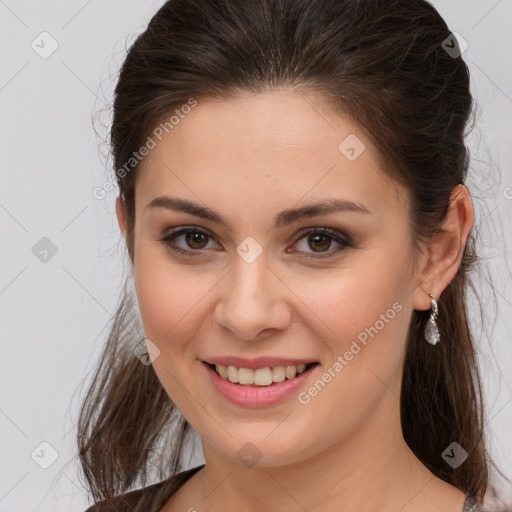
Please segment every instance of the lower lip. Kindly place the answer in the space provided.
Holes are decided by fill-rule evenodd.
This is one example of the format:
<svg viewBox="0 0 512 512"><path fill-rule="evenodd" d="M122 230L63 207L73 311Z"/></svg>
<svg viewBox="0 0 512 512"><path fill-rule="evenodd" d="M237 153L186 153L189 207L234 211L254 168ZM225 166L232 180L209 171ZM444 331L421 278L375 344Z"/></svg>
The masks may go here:
<svg viewBox="0 0 512 512"><path fill-rule="evenodd" d="M316 368L318 364L310 368L295 378L271 385L262 387L234 384L218 375L207 363L203 362L213 384L218 391L226 398L235 404L247 407L260 407L275 404L288 398L296 392L301 387Z"/></svg>

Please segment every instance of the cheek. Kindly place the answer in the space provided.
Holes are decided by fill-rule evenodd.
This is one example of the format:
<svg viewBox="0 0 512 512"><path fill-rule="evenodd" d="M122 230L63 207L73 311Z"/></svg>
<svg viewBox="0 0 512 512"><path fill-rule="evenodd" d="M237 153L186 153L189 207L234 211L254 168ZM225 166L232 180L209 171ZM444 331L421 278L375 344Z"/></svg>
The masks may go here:
<svg viewBox="0 0 512 512"><path fill-rule="evenodd" d="M317 442L324 447L337 440L342 432L344 436L358 429L383 400L392 408L396 402L396 397L400 395L401 369L405 347L407 329L411 311L406 298L398 270L388 272L385 278L374 275L374 271L357 272L352 268L350 272L340 272L337 278L331 278L323 287L329 287L330 293L322 292L321 280L315 288L309 285L307 298L304 302L310 312L308 318L312 319L310 335L318 338L317 346L324 348L323 352L328 355L328 359L323 361L323 369L298 398L303 410L305 437L312 431L323 430L325 438ZM306 445L311 442L304 438ZM311 310L319 315L311 315Z"/></svg>
<svg viewBox="0 0 512 512"><path fill-rule="evenodd" d="M200 400L193 381L190 380L189 351L193 346L190 342L196 334L204 311L205 297L215 282L212 276L204 275L204 279L198 276L198 267L189 267L189 271L182 265L172 264L157 250L142 247L138 253L134 270L134 281L145 337L150 339L159 349L159 356L153 361L153 367L160 382L179 410L191 421L196 422L200 420Z"/></svg>
<svg viewBox="0 0 512 512"><path fill-rule="evenodd" d="M202 302L215 283L214 276L202 271L197 267L173 264L163 256L159 250L142 248L137 254L136 263L134 267L134 280L140 312L146 337L152 339L162 350L166 350L171 343L174 347L182 340L188 339L187 332L190 331L190 336L195 331L197 323L195 319L200 315Z"/></svg>
<svg viewBox="0 0 512 512"><path fill-rule="evenodd" d="M352 265L328 272L320 279L300 281L300 285L296 285L295 290L304 303L303 314L310 319L311 336L321 339L328 350L330 360L326 361L328 367L341 356L345 365L356 373L351 377L361 382L371 376L370 368L374 370L378 375L383 374L386 379L391 379L403 355L410 316L410 293L408 279L404 272L408 264L406 255L392 257L381 252L361 259ZM395 262L390 266L389 261Z"/></svg>

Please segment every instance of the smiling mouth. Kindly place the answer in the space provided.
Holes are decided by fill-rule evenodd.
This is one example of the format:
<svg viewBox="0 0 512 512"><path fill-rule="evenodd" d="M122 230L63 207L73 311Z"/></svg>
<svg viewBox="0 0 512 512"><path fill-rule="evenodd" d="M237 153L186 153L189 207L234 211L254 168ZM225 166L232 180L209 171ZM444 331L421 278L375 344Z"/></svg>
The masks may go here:
<svg viewBox="0 0 512 512"><path fill-rule="evenodd" d="M253 369L209 363L204 362L223 379L237 385L256 387L266 387L274 385L287 380L291 380L303 374L319 364L318 362L296 365L282 365Z"/></svg>

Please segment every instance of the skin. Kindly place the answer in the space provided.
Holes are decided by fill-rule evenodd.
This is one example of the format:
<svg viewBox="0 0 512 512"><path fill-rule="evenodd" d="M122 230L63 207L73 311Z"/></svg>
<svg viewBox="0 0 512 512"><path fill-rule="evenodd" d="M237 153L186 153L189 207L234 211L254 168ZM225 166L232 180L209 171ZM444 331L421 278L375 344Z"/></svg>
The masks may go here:
<svg viewBox="0 0 512 512"><path fill-rule="evenodd" d="M466 496L461 491L435 477L413 454L405 443L400 426L399 399L407 330L412 311L430 309L430 292L438 298L457 272L474 218L472 202L466 186L455 187L447 219L431 242L415 253L408 219L409 193L379 168L376 149L354 122L335 113L318 98L283 89L258 95L244 94L230 100L203 100L150 152L137 172L134 242L134 281L145 333L161 352L152 364L161 384L202 440L206 468L195 474L167 503L162 511L292 511L361 510L389 512L460 512ZM272 406L250 409L227 402L212 386L200 361L212 356L235 354L251 358L263 355L298 357L321 362L317 378L342 355L365 328L371 326L397 302L403 307L306 406L293 397ZM302 219L291 225L273 229L274 216L281 211L329 198L340 198L364 204L371 213L345 212ZM183 212L144 208L153 198L163 195L191 200L218 212L227 221L227 227ZM203 257L176 255L160 240L174 228L190 225L208 232L213 236L187 240L183 234L173 243ZM314 237L298 236L302 228L327 227L350 236L354 247L343 247L331 238L314 242ZM349 161L337 148L349 134L356 134L367 147L355 161ZM250 235L264 250L250 265L236 253L237 246ZM236 455L250 441L262 455L256 466L246 467ZM126 216L123 202L118 198L116 208L120 228L126 235ZM306 258L327 253L333 256L316 260Z"/></svg>

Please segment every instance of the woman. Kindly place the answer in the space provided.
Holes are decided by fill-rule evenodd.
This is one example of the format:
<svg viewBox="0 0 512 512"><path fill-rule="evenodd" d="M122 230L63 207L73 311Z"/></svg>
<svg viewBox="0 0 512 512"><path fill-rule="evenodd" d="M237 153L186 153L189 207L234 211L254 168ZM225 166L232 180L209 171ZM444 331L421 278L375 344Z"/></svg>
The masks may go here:
<svg viewBox="0 0 512 512"><path fill-rule="evenodd" d="M489 479L489 460L484 441L481 387L465 300L468 272L475 261L472 200L464 183L469 161L463 135L472 107L468 73L457 40L435 9L424 0L170 0L159 10L128 52L116 86L111 141L119 193L116 215L127 245L137 304L126 286L104 352L80 415L78 444L83 470L97 506L88 510L192 511L257 510L452 512L479 510ZM205 464L183 472L183 450L192 431L201 438ZM159 459L158 483L130 491L141 483ZM139 312L143 330L136 330Z"/></svg>

